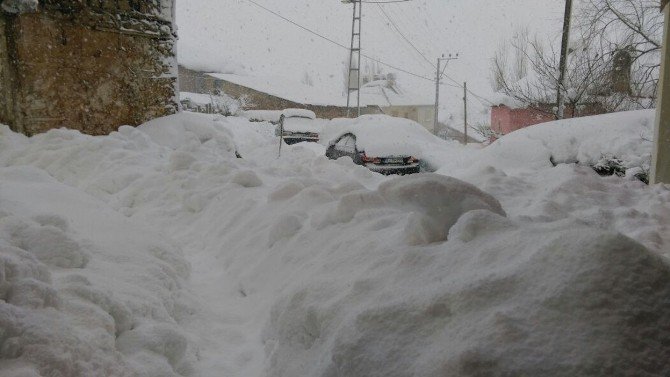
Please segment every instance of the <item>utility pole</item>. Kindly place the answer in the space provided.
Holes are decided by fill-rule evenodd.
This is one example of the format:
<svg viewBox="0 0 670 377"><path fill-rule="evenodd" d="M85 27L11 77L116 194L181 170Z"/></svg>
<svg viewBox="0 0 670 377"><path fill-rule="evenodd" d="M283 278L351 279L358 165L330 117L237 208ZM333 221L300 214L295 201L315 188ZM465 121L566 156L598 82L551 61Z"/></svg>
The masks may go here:
<svg viewBox="0 0 670 377"><path fill-rule="evenodd" d="M670 5L668 0L661 0L661 7L665 15L664 35L663 37L659 86L659 93L657 105L655 126L654 133L654 143L650 181L650 184L663 183L670 184Z"/></svg>
<svg viewBox="0 0 670 377"><path fill-rule="evenodd" d="M437 58L436 87L435 105L434 124L434 128L433 133L437 133L439 125L439 107L440 85L441 77L446 69L447 65L448 65L448 61L458 59L458 53L455 57L450 54L446 57L443 53L442 57ZM444 70L441 67L441 61L447 61Z"/></svg>
<svg viewBox="0 0 670 377"><path fill-rule="evenodd" d="M349 62L349 67L347 87L347 117L350 117L351 103L351 95L353 91L356 91L357 101L357 116L361 115L360 99L361 95L360 91L361 83L361 31L362 9L362 0L342 0L342 2L347 4L349 3L353 4L353 12L352 27L351 42ZM353 81L354 86L351 85Z"/></svg>
<svg viewBox="0 0 670 377"><path fill-rule="evenodd" d="M467 111L467 82L464 82L463 89L464 87L464 98L463 96L464 104L464 137L463 144L467 146L468 140L468 132Z"/></svg>
<svg viewBox="0 0 670 377"><path fill-rule="evenodd" d="M561 50L559 69L559 77L557 85L557 119L564 119L565 104L564 89L564 85L566 73L567 61L569 44L572 8L573 0L566 0Z"/></svg>
<svg viewBox="0 0 670 377"><path fill-rule="evenodd" d="M440 64L441 66L441 60L439 57L437 60L436 84L435 104L434 115L434 123L433 134L437 134L438 130L439 120L439 103L440 89L441 69Z"/></svg>

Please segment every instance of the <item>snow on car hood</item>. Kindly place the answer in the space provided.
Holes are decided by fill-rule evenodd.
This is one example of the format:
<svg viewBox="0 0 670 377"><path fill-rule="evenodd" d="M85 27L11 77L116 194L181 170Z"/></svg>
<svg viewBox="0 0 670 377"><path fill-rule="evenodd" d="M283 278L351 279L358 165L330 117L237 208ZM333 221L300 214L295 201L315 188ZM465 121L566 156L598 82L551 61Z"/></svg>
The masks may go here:
<svg viewBox="0 0 670 377"><path fill-rule="evenodd" d="M283 127L285 131L294 132L305 132L320 133L322 126L322 122L315 119L311 119L303 117L288 117L284 119Z"/></svg>
<svg viewBox="0 0 670 377"><path fill-rule="evenodd" d="M356 136L358 149L365 152L370 156L380 157L391 156L413 156L419 158L423 158L427 151L433 148L444 148L445 142L430 133L422 126L414 121L382 115L365 115L355 119L335 119L326 126L322 134L322 140L332 142L345 134L350 133Z"/></svg>
<svg viewBox="0 0 670 377"><path fill-rule="evenodd" d="M288 118L293 117L299 117L303 118L316 119L316 115L313 111L304 109L286 109L282 111L283 115Z"/></svg>

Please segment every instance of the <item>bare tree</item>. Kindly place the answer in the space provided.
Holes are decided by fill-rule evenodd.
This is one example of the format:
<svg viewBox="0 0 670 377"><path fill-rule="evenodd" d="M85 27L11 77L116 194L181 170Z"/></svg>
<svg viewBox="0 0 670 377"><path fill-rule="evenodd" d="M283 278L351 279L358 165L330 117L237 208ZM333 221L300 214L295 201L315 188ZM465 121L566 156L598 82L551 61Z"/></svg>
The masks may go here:
<svg viewBox="0 0 670 377"><path fill-rule="evenodd" d="M552 44L540 41L537 37L530 39L526 31L524 36L515 35L509 45L501 47L492 61L492 79L495 89L503 93L517 102L534 109L556 116L557 111L556 107L552 106L559 81L559 54L557 50ZM566 96L566 103L572 111L578 113L583 106L593 100L593 95L604 91L603 87L606 83L607 61L590 47L588 39L582 39L572 43L568 61L568 67L564 83L564 92ZM515 59L510 62L510 54ZM510 48L514 53L509 54Z"/></svg>
<svg viewBox="0 0 670 377"><path fill-rule="evenodd" d="M659 73L659 54L663 20L658 11L658 2L654 0L584 0L580 10L573 40L570 45L567 74L563 89L568 107L577 115L587 106L596 107L602 112L608 112L640 108L647 108L655 106L655 96ZM508 44L501 45L492 62L492 83L494 88L525 106L556 115L553 97L558 88L559 62L559 52L552 43L540 41L537 37L530 39L527 30L517 32ZM529 65L525 74L520 69L520 61Z"/></svg>
<svg viewBox="0 0 670 377"><path fill-rule="evenodd" d="M639 104L648 107L656 104L645 100L655 96L658 84L663 23L663 18L658 8L658 0L584 0L578 21L580 27L588 37L593 39L604 56L616 58L618 51L627 51L631 57L632 72L631 83L631 99L635 101L644 100Z"/></svg>

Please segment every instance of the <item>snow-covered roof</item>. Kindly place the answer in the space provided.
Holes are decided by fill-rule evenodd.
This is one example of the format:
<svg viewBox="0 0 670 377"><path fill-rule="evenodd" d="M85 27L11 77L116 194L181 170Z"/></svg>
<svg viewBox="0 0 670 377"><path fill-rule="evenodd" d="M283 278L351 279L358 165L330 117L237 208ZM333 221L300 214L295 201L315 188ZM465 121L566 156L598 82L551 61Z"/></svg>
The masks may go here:
<svg viewBox="0 0 670 377"><path fill-rule="evenodd" d="M208 73L212 77L284 99L301 104L329 106L346 106L346 99L341 92L333 88L310 86L301 83L284 77L272 76L251 76L234 74Z"/></svg>
<svg viewBox="0 0 670 377"><path fill-rule="evenodd" d="M180 92L180 100L183 101L187 100L193 103L201 105L210 104L212 103L212 95L208 94L195 93L189 92Z"/></svg>
<svg viewBox="0 0 670 377"><path fill-rule="evenodd" d="M376 105L381 107L398 106L434 106L434 89L428 86L423 85L415 87L410 90L397 84L395 81L385 80L375 80L366 84L361 87L361 102L367 105Z"/></svg>
<svg viewBox="0 0 670 377"><path fill-rule="evenodd" d="M272 76L253 76L225 73L208 73L212 77L297 103L309 105L334 106L346 107L346 96L337 88L318 86L309 86L284 77ZM391 83L386 80L377 80L364 85L361 89L361 105L386 107L393 106L430 106L434 104L434 90L429 86L418 86L410 90L395 83ZM352 92L352 98L356 98L356 92Z"/></svg>

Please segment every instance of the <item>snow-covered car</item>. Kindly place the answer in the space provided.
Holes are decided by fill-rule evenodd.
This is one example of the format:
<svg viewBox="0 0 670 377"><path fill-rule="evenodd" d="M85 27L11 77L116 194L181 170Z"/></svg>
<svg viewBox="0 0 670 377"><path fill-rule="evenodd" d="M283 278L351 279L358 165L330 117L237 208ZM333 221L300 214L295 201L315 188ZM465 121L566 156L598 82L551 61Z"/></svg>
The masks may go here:
<svg viewBox="0 0 670 377"><path fill-rule="evenodd" d="M320 130L316 121L316 117L315 113L309 110L299 109L285 109L282 114L278 125L275 130L275 135L281 137L286 144L293 144L301 142L318 142Z"/></svg>
<svg viewBox="0 0 670 377"><path fill-rule="evenodd" d="M331 142L326 152L326 156L331 159L337 159L345 156L349 157L357 164L362 165L373 171L387 175L394 174L398 174L402 175L416 173L420 172L419 159L406 153L400 153L373 155L369 155L365 150L360 148L357 144L357 136L352 133L348 133Z"/></svg>
<svg viewBox="0 0 670 377"><path fill-rule="evenodd" d="M354 119L336 119L324 131L324 135L329 140L326 152L326 156L331 159L336 159L346 156L350 157L356 164L362 165L373 171L385 174L408 174L421 172L424 165L421 160L425 149L435 148L439 140L418 123L409 120L382 115L367 115Z"/></svg>

